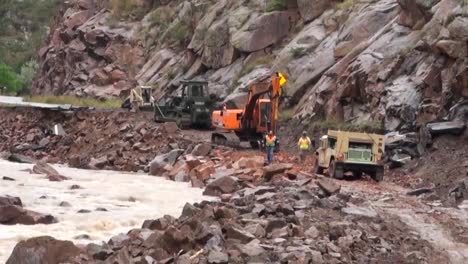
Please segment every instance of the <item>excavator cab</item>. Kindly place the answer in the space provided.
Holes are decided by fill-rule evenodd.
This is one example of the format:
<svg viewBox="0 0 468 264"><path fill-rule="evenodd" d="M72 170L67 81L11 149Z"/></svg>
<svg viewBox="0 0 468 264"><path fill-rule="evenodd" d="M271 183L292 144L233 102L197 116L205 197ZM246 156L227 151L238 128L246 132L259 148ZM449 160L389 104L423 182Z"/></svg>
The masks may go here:
<svg viewBox="0 0 468 264"><path fill-rule="evenodd" d="M279 99L281 95L281 87L286 83L286 79L284 75L280 73L272 74L270 80L263 79L251 85L249 88L247 101L243 109L226 109L214 111L212 115L213 126L220 131L212 133L212 142L216 144L237 144L234 142L230 142L231 132L234 132L240 142L249 142L254 149L264 145L265 134L270 130L276 131L276 125L278 118L278 111Z"/></svg>

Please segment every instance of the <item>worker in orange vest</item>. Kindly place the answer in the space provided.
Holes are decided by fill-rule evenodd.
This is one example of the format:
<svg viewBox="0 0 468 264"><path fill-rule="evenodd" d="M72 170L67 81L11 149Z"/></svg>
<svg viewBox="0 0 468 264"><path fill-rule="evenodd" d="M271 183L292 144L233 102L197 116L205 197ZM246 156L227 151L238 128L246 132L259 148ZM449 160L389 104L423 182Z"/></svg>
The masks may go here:
<svg viewBox="0 0 468 264"><path fill-rule="evenodd" d="M266 151L267 155L267 164L271 164L273 161L274 150L276 145L276 141L277 139L272 130L270 130L268 134L265 138Z"/></svg>

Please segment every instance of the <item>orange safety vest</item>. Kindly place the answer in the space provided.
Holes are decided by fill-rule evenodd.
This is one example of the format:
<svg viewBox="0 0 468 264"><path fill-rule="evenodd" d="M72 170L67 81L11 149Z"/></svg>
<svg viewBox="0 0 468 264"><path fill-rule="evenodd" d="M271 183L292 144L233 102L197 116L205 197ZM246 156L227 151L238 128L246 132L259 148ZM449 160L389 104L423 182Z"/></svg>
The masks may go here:
<svg viewBox="0 0 468 264"><path fill-rule="evenodd" d="M274 147L276 142L276 136L269 137L271 136L267 135L266 138L266 146L269 147Z"/></svg>

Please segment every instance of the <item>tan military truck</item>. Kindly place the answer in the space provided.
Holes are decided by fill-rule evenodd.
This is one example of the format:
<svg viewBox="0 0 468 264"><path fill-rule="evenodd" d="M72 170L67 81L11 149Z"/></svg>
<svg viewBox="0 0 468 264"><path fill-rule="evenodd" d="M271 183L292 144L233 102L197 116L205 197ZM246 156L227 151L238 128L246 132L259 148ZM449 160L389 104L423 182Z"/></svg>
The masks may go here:
<svg viewBox="0 0 468 264"><path fill-rule="evenodd" d="M329 130L328 133L320 138L319 148L316 151L317 159L315 165L315 172L319 174L323 174L324 169L327 169L331 178L343 179L345 172L351 171L355 177L361 177L363 172L369 175L375 180L380 181L383 179L384 171L382 160L382 156L384 152L384 136L376 134L352 132Z"/></svg>

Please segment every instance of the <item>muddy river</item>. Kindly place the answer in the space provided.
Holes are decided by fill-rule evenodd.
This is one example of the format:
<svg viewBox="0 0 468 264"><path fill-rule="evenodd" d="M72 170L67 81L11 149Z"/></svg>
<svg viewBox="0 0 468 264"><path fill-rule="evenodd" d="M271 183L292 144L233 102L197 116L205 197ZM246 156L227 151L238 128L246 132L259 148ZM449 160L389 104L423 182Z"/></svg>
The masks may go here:
<svg viewBox="0 0 468 264"><path fill-rule="evenodd" d="M42 175L30 174L27 170L33 167L29 164L19 164L0 160L0 179L7 175L17 181L10 181L0 180L0 195L8 195L20 197L25 208L42 213L51 214L57 218L59 223L50 225L35 225L31 226L19 225L12 226L2 225L0 235L0 263L5 263L16 243L21 240L32 237L47 235L60 239L83 243L106 241L111 237L120 233L125 233L135 227L140 227L144 220L157 218L167 214L179 216L185 203L199 202L209 198L202 196L202 189L190 188L189 183L178 183L142 174L135 174L107 171L94 171L73 169L58 165L54 167L63 175L72 179L60 182L50 182ZM70 185L81 185L81 189L71 190ZM58 206L62 202L70 203L70 207ZM76 213L82 209L90 210L90 213ZM104 208L108 211L95 211L99 208Z"/></svg>

